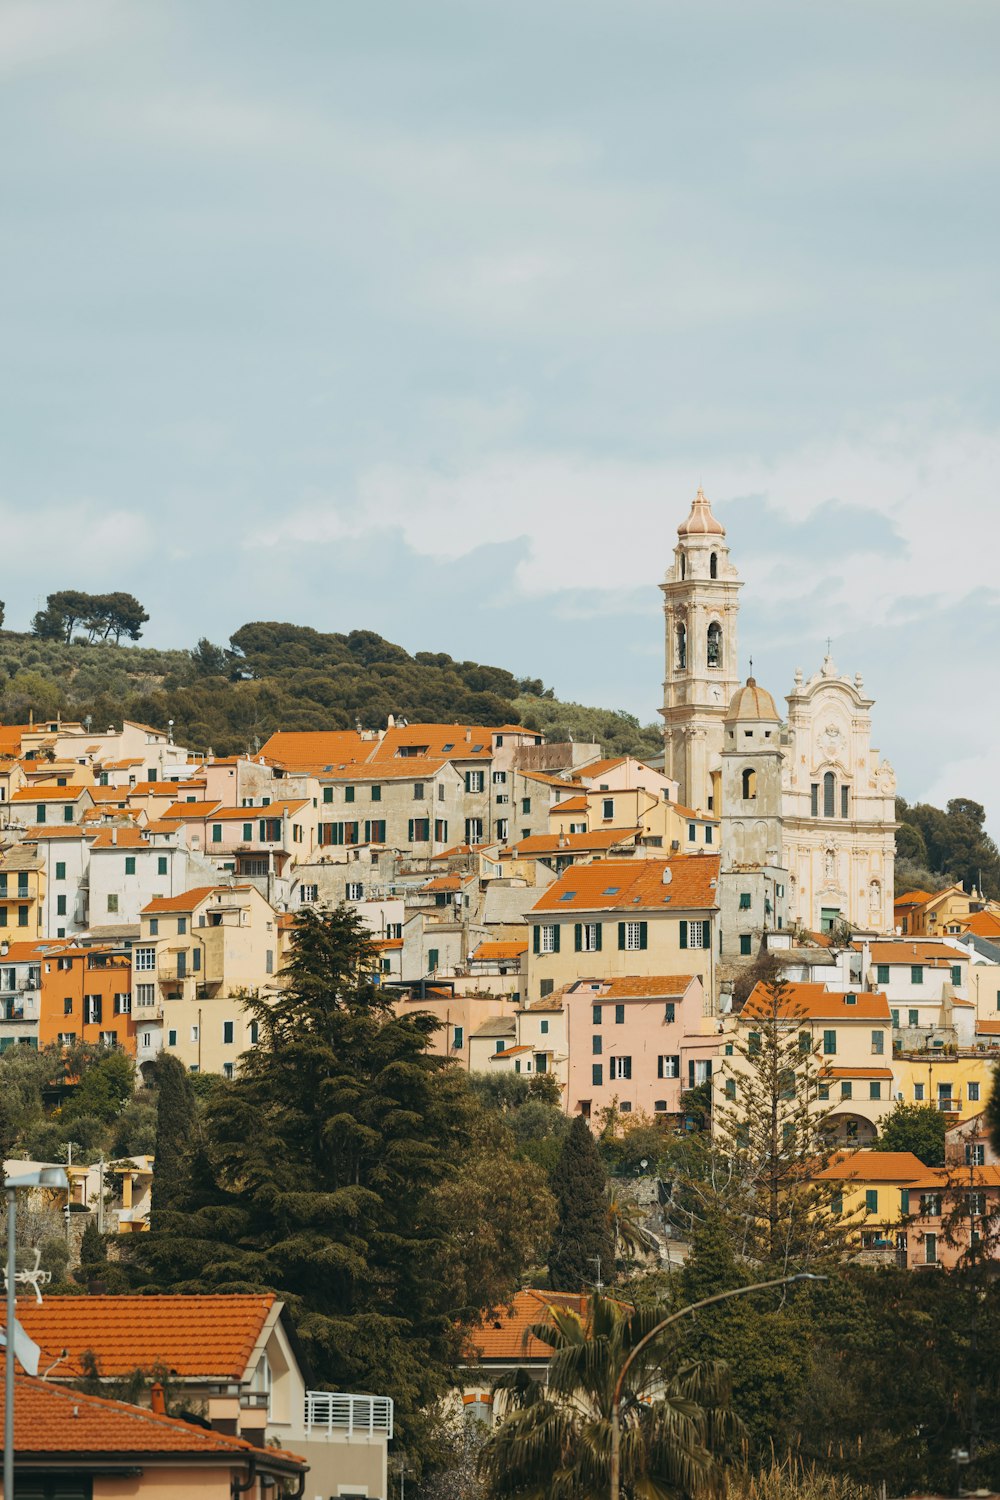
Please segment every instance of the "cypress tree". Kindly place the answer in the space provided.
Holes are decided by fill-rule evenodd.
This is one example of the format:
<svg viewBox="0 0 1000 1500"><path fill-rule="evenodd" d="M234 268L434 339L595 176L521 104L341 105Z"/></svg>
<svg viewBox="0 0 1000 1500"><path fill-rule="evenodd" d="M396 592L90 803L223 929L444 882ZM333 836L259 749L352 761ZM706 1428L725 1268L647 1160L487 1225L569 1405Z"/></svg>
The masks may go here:
<svg viewBox="0 0 1000 1500"><path fill-rule="evenodd" d="M156 1064L157 1095L155 1168L151 1196L151 1228L164 1228L164 1215L180 1201L187 1187L189 1158L194 1136L196 1106L189 1078L180 1060L172 1054L163 1053Z"/></svg>
<svg viewBox="0 0 1000 1500"><path fill-rule="evenodd" d="M548 1257L549 1282L552 1289L562 1291L584 1291L598 1279L611 1279L614 1269L614 1250L608 1216L605 1173L590 1129L582 1116L578 1115L574 1119L561 1151L553 1182L558 1216L557 1226Z"/></svg>

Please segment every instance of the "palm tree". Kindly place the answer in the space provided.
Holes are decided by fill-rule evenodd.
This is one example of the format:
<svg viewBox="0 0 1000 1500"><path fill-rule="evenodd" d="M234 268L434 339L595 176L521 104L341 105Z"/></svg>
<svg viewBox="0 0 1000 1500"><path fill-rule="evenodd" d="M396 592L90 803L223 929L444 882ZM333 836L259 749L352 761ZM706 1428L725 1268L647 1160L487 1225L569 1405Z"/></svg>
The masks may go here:
<svg viewBox="0 0 1000 1500"><path fill-rule="evenodd" d="M611 1192L608 1203L608 1219L613 1239L616 1261L620 1258L631 1260L645 1254L658 1252L659 1247L655 1237L638 1222L636 1211L618 1195Z"/></svg>
<svg viewBox="0 0 1000 1500"><path fill-rule="evenodd" d="M632 1309L596 1293L589 1301L585 1318L564 1307L550 1308L551 1321L533 1326L528 1333L553 1350L546 1386L522 1372L500 1379L502 1420L484 1446L479 1464L492 1496L532 1500L606 1500L610 1487L613 1398L618 1375L630 1351L666 1316L663 1308ZM728 1409L729 1385L724 1363L685 1364L668 1375L663 1368L664 1336L640 1352L628 1370L620 1406L622 1500L677 1500L677 1496L697 1496L714 1488L720 1476L714 1452L739 1425Z"/></svg>

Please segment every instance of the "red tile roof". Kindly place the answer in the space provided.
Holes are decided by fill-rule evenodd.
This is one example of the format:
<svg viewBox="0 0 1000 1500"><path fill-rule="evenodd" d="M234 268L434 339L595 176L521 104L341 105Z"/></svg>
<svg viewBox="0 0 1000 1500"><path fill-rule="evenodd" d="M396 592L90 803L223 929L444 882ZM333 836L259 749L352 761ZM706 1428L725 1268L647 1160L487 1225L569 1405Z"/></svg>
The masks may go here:
<svg viewBox="0 0 1000 1500"><path fill-rule="evenodd" d="M25 1466L50 1456L64 1461L75 1457L91 1463L100 1455L177 1456L187 1469L193 1461L230 1462L243 1468L251 1455L257 1455L259 1466L286 1473L302 1470L307 1461L283 1450L261 1450L246 1441L136 1406L55 1386L47 1381L21 1375L16 1378L14 1453Z"/></svg>
<svg viewBox="0 0 1000 1500"><path fill-rule="evenodd" d="M668 976L630 976L601 980L581 980L569 987L568 992L571 996L584 993L592 997L596 994L598 998L619 999L674 999L682 997L696 976L688 975L672 975ZM594 984L599 984L599 990L592 989Z"/></svg>
<svg viewBox="0 0 1000 1500"><path fill-rule="evenodd" d="M463 1353L465 1359L472 1362L511 1361L518 1362L529 1360L548 1362L553 1350L527 1332L532 1325L551 1322L551 1307L567 1308L582 1318L587 1316L588 1298L584 1295L523 1289L515 1294L510 1307L502 1309L480 1327L469 1331Z"/></svg>
<svg viewBox="0 0 1000 1500"><path fill-rule="evenodd" d="M401 749L426 747L426 755L430 760L457 759L489 759L493 752L492 738L494 731L488 727L453 724L412 724L388 729L371 756L372 765L397 758Z"/></svg>
<svg viewBox="0 0 1000 1500"><path fill-rule="evenodd" d="M968 953L940 942L925 940L880 940L872 939L870 943L871 963L935 966L949 966L968 961Z"/></svg>
<svg viewBox="0 0 1000 1500"><path fill-rule="evenodd" d="M518 841L514 847L514 852L517 857L528 856L537 857L607 849L630 840L634 842L642 832L634 826L615 828L582 833L550 833L526 837Z"/></svg>
<svg viewBox="0 0 1000 1500"><path fill-rule="evenodd" d="M280 731L271 735L261 748L260 755L266 759L275 761L291 770L318 770L335 763L362 762L368 759L376 742L364 739L355 731L320 731L302 732Z"/></svg>
<svg viewBox="0 0 1000 1500"><path fill-rule="evenodd" d="M620 912L710 910L717 906L717 883L719 871L719 857L710 855L681 855L668 861L656 859L608 860L585 865L575 865L560 876L546 891L532 909L532 914L571 911L615 911Z"/></svg>
<svg viewBox="0 0 1000 1500"><path fill-rule="evenodd" d="M888 1001L884 995L871 993L828 992L822 983L788 983L779 1017L783 1020L834 1020L843 1022L876 1020L888 1022L892 1019ZM769 992L764 984L758 982L740 1013L740 1020L761 1020L770 1015L772 1004Z"/></svg>
<svg viewBox="0 0 1000 1500"><path fill-rule="evenodd" d="M909 1152L883 1152L864 1149L840 1154L832 1160L826 1169L816 1175L821 1180L912 1182L927 1170L918 1157Z"/></svg>
<svg viewBox="0 0 1000 1500"><path fill-rule="evenodd" d="M199 820L207 817L223 805L218 801L210 801L203 800L191 802L176 801L169 806L161 814L161 821L182 821L186 819Z"/></svg>
<svg viewBox="0 0 1000 1500"><path fill-rule="evenodd" d="M501 941L482 941L472 954L473 961L483 961L509 959L517 958L526 953L529 947L527 940L521 940Z"/></svg>
<svg viewBox="0 0 1000 1500"><path fill-rule="evenodd" d="M142 910L143 914L157 914L174 912L181 913L188 913L219 889L229 889L216 886L205 886L192 889L184 893L170 897L160 897L152 899Z"/></svg>
<svg viewBox="0 0 1000 1500"><path fill-rule="evenodd" d="M824 1066L821 1070L823 1077L838 1079L891 1080L893 1076L891 1068L882 1067L828 1067Z"/></svg>
<svg viewBox="0 0 1000 1500"><path fill-rule="evenodd" d="M141 1295L52 1297L40 1305L28 1299L18 1300L18 1321L52 1361L64 1347L69 1355L52 1374L62 1379L83 1373L79 1357L89 1349L95 1354L102 1377L125 1376L137 1369L150 1370L161 1364L181 1378L214 1377L230 1381L242 1379L261 1331L275 1304L274 1294ZM5 1323L5 1310L0 1309L0 1327Z"/></svg>

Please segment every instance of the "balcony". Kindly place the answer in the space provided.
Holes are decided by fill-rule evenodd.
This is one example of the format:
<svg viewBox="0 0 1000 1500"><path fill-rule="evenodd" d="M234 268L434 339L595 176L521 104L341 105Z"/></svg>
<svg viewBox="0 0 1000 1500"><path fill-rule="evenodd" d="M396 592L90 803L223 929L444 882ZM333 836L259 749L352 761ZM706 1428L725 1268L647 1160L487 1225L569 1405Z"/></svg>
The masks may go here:
<svg viewBox="0 0 1000 1500"><path fill-rule="evenodd" d="M305 1397L305 1425L306 1437L323 1433L345 1433L350 1437L356 1435L381 1435L390 1440L393 1436L393 1401L389 1397L313 1391L307 1391Z"/></svg>

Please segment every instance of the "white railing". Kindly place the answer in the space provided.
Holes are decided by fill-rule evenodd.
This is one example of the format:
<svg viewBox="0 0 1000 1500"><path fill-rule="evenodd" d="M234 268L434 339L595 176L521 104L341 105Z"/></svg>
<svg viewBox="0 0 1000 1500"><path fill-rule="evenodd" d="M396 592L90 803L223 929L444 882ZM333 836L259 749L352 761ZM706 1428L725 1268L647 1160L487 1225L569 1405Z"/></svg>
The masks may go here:
<svg viewBox="0 0 1000 1500"><path fill-rule="evenodd" d="M388 1397L329 1392L307 1391L305 1395L305 1425L307 1437L317 1430L345 1432L350 1436L356 1433L369 1435L382 1434L390 1440L393 1436L393 1401Z"/></svg>

